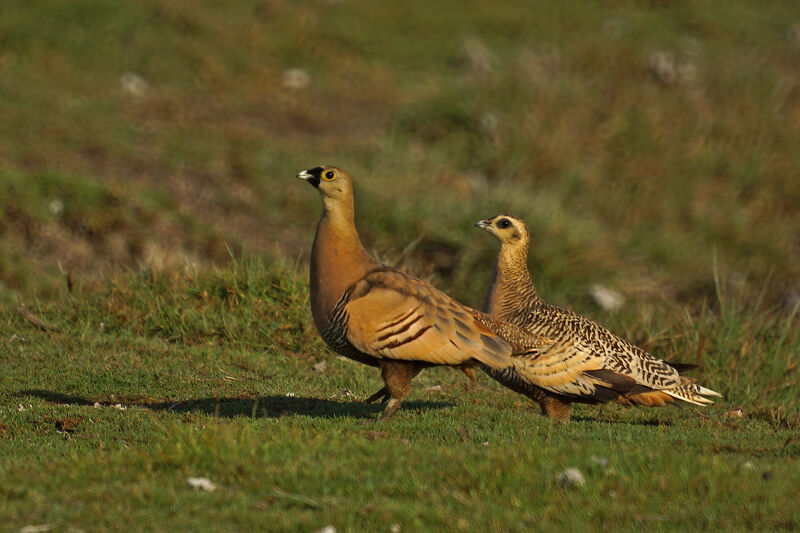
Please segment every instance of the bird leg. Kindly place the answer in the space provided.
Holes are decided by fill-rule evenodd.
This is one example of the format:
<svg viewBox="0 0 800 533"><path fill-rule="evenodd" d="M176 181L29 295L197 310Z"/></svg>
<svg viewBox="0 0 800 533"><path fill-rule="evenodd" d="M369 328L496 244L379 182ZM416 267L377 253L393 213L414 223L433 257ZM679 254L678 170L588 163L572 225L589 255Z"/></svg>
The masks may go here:
<svg viewBox="0 0 800 533"><path fill-rule="evenodd" d="M466 389L471 392L477 389L477 374L474 367L470 366L461 366L460 369L465 375L469 379L469 383L466 385ZM390 394L388 388L385 386L363 401L368 404L376 402L382 403L390 399Z"/></svg>
<svg viewBox="0 0 800 533"><path fill-rule="evenodd" d="M403 361L383 360L380 362L381 374L389 393L390 397L388 404L382 414L382 420L388 420L397 411L405 396L411 391L411 380L423 369L415 364Z"/></svg>
<svg viewBox="0 0 800 533"><path fill-rule="evenodd" d="M460 366L461 370L467 377L470 381L466 387L468 391L473 392L477 387L477 375L474 367L470 366Z"/></svg>
<svg viewBox="0 0 800 533"><path fill-rule="evenodd" d="M570 419L571 407L568 403L563 402L556 398L551 396L547 396L540 403L542 414L548 417L562 422L566 422Z"/></svg>
<svg viewBox="0 0 800 533"><path fill-rule="evenodd" d="M388 388L385 386L379 390L375 393L368 397L364 402L368 404L371 403L378 402L382 403L390 398L390 394Z"/></svg>

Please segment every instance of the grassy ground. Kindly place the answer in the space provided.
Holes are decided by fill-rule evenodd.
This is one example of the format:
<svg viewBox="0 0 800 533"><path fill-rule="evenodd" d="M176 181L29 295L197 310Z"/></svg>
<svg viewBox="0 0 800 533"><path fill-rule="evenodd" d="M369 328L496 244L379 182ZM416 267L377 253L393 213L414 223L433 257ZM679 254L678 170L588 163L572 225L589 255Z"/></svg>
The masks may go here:
<svg viewBox="0 0 800 533"><path fill-rule="evenodd" d="M798 492L798 334L795 324L800 294L800 14L796 2L493 2L242 1L138 0L134 2L5 0L0 7L0 475L0 529L47 523L58 529L250 529L258 527L312 531L329 523L342 530L531 529L796 529L800 520L791 496ZM373 422L379 408L357 402L379 386L374 372L330 355L309 325L304 267L319 206L315 192L292 176L322 162L348 169L356 184L358 225L364 241L380 258L428 278L469 305L480 305L496 246L473 222L504 211L527 219L533 238L530 265L542 296L594 318L655 353L702 366L696 376L727 397L712 409L637 410L578 408L577 420L563 428L541 419L526 402L483 379L479 391L466 393L461 376L443 369L423 373L407 406L388 424ZM594 283L620 292L625 303L613 314L589 296ZM582 469L587 482L581 490L561 489L554 479L567 466ZM207 475L220 486L215 493L193 492L184 479ZM21 302L54 329L42 330L17 310ZM243 254L256 262L230 262Z"/></svg>
<svg viewBox="0 0 800 533"><path fill-rule="evenodd" d="M314 530L330 524L341 530L367 530L582 529L600 523L615 529L796 529L800 521L794 495L800 482L797 389L792 370L800 339L787 320L764 322L749 310L730 308L722 317L703 311L690 324L672 322L653 348L658 352L693 352L697 340L686 332L707 331L700 380L725 394L726 400L711 408L624 409L618 406L578 407L574 420L565 426L544 419L527 399L510 393L484 377L476 391L466 392L464 378L443 368L426 371L415 382L415 393L391 422L377 422L380 407L359 402L380 385L375 370L331 356L308 325L306 281L284 266L247 263L209 272L180 275L147 272L113 280L98 288L77 288L59 300L30 310L51 329L44 331L17 312L0 314L0 338L4 339L0 393L0 513L11 530L30 524L49 524L57 529L122 530L133 524L144 530ZM569 467L581 469L586 486L565 489L556 478ZM189 476L206 476L219 486L213 494L195 491L185 483ZM731 350L745 334L759 360L742 360Z"/></svg>
<svg viewBox="0 0 800 533"><path fill-rule="evenodd" d="M765 289L768 303L792 307L800 293L800 210L800 79L798 69L800 11L795 2L698 2L690 9L678 3L548 3L531 7L528 2L406 3L401 7L372 2L200 2L185 0L58 2L12 0L3 4L0 82L0 159L9 174L31 184L55 175L63 189L9 190L4 178L1 196L41 198L37 220L22 238L8 221L0 225L0 240L22 258L44 259L44 271L58 277L50 249L39 245L57 237L88 253L58 252L63 269L79 275L106 263L109 249L117 251L114 260L133 265L173 259L225 261L224 242L254 254L281 250L294 258L308 249L310 221L302 214L315 211L317 198L289 182L298 170L328 162L344 167L357 180L358 216L367 241L384 256L398 261L409 242L420 240L401 260L421 274L434 275L463 299L480 302L471 274L490 270L492 250L470 224L504 210L528 219L533 231L532 265L550 295L578 306L589 283L604 283L634 297L695 303L714 294L713 259L731 288L753 299ZM117 199L118 217L95 217L98 204L78 204L85 218L97 218L92 238L68 219L73 195L95 181ZM160 213L188 216L197 227L169 219L125 225L126 214L141 211L142 198L158 202ZM16 287L14 261L0 263L0 280ZM309 84L298 89L285 74L293 68L306 72ZM63 211L43 209L55 199L65 204ZM27 211L0 218L27 221Z"/></svg>

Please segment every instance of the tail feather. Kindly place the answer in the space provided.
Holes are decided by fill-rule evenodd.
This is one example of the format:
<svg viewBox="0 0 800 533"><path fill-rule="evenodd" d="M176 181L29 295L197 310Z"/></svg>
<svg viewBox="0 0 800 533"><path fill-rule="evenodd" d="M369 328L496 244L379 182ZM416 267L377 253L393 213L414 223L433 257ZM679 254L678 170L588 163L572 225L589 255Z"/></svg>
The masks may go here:
<svg viewBox="0 0 800 533"><path fill-rule="evenodd" d="M705 397L708 396L722 397L719 393L693 383L689 383L673 388L664 390L663 392L675 398L695 405L701 406L714 403L712 399Z"/></svg>
<svg viewBox="0 0 800 533"><path fill-rule="evenodd" d="M654 390L643 392L635 392L626 394L618 399L618 403L625 405L660 406L679 400L696 405L701 406L712 404L713 400L705 396L722 397L718 392L696 384L692 378L681 377L681 385L668 389Z"/></svg>
<svg viewBox="0 0 800 533"><path fill-rule="evenodd" d="M675 369L680 375L690 370L696 369L699 365L695 364L667 361L665 359L664 363Z"/></svg>
<svg viewBox="0 0 800 533"><path fill-rule="evenodd" d="M697 393L702 395L709 396L721 397L723 396L719 393L710 389L703 387L699 385L696 384L694 385L697 391Z"/></svg>

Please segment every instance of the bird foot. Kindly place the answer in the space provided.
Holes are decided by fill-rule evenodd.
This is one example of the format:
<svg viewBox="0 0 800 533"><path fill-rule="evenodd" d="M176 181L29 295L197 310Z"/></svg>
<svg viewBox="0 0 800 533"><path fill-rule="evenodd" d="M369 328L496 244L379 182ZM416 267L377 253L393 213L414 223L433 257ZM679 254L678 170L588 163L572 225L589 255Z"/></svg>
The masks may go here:
<svg viewBox="0 0 800 533"><path fill-rule="evenodd" d="M400 406L402 400L395 398L391 398L380 419L383 421L385 421L391 418Z"/></svg>

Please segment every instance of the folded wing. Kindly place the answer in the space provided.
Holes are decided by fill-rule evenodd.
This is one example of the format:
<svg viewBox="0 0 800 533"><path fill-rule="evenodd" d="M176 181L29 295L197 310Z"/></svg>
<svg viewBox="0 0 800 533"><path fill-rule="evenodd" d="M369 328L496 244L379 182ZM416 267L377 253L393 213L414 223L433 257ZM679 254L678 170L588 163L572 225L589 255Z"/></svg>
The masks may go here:
<svg viewBox="0 0 800 533"><path fill-rule="evenodd" d="M425 282L396 271L385 270L371 273L352 286L344 310L347 316L347 339L359 350L382 358L450 365L458 365L474 359L494 368L501 368L510 365L511 346L481 323L476 312L458 303Z"/></svg>
<svg viewBox="0 0 800 533"><path fill-rule="evenodd" d="M677 370L653 358L631 358L621 365L616 357L600 354L572 338L568 340L554 341L514 356L514 366L520 378L551 393L581 401L606 401L613 400L622 395L639 395L662 389L679 387L682 383ZM649 400L656 404L659 396L638 396L642 403Z"/></svg>

